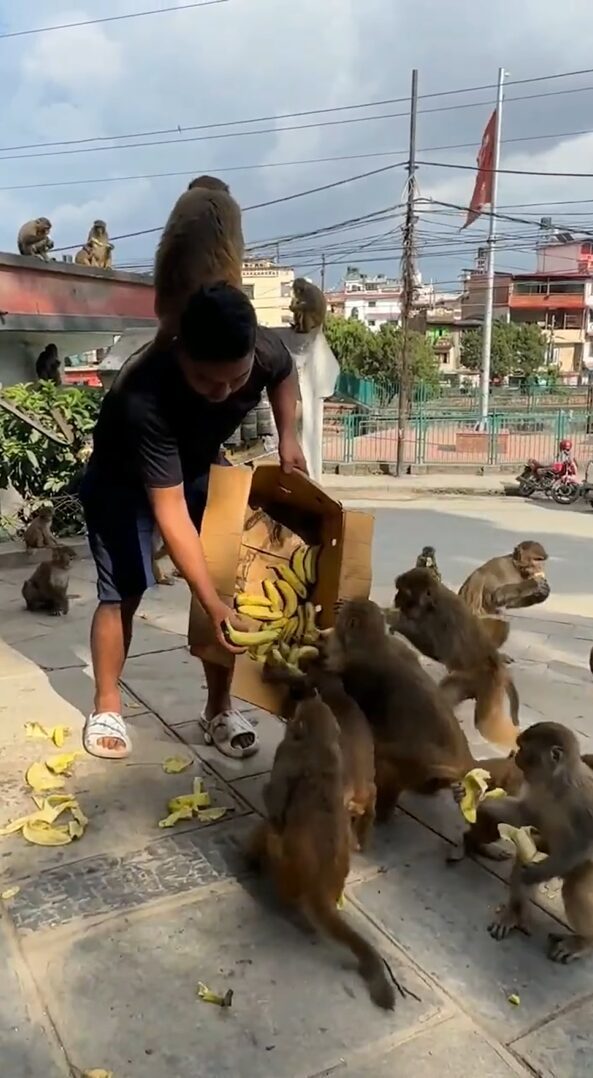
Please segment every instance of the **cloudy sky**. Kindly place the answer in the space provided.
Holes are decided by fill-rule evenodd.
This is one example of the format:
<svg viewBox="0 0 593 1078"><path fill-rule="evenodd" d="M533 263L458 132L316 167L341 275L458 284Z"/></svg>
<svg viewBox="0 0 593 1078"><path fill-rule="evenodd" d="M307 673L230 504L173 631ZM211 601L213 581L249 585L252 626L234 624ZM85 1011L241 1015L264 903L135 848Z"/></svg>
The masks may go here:
<svg viewBox="0 0 593 1078"><path fill-rule="evenodd" d="M0 139L0 249L13 251L20 223L39 214L51 217L56 248L81 244L94 217L104 217L113 236L161 226L175 198L192 176L205 172L224 176L244 208L405 161L408 132L407 101L412 66L419 69L421 98L418 120L419 160L472 165L492 105L498 65L509 72L503 126L502 167L533 172L593 172L593 72L545 81L521 81L593 67L589 32L590 0L491 0L487 5L468 0L298 0L232 0L212 6L36 34L6 36L23 30L172 6L175 0L92 0L69 4L56 0L0 0L0 82L3 124ZM347 262L371 272L397 272L401 216L390 211L371 222L319 236L283 239L395 207L402 199L405 175L400 167L338 187L244 213L246 239L263 249L263 241L280 240L280 257L315 279L325 250L328 284L336 284ZM593 178L501 175L499 208L535 224L503 223L499 268L531 268L536 220L547 213L565 227L593 228ZM485 227L480 224L460 234L461 214L425 203L419 213L420 266L424 276L453 289L463 267L470 265ZM466 205L473 185L473 173L424 165L418 170L421 197ZM155 246L155 232L117 241L116 263L147 268ZM279 117L311 110L329 110L319 115ZM491 88L464 93L448 92L478 86Z"/></svg>

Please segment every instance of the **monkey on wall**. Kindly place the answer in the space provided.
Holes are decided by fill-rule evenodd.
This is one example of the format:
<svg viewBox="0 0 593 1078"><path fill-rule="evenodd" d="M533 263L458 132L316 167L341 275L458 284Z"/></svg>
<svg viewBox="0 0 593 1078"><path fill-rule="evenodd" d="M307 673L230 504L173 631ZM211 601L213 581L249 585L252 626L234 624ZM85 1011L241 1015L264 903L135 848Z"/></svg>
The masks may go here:
<svg viewBox="0 0 593 1078"><path fill-rule="evenodd" d="M295 332L303 334L311 332L324 324L327 308L327 302L323 293L317 286L303 278L296 278L292 285L293 295L289 308L293 315L293 327Z"/></svg>
<svg viewBox="0 0 593 1078"><path fill-rule="evenodd" d="M53 509L48 506L43 506L36 513L24 531L23 538L27 551L44 548L53 548L58 546L58 542L52 533L51 526L53 518Z"/></svg>
<svg viewBox="0 0 593 1078"><path fill-rule="evenodd" d="M252 863L268 871L280 899L301 913L312 925L320 927L331 938L349 948L357 958L359 971L375 1005L390 1010L395 1006L394 988L387 978L385 965L379 953L350 925L337 908L350 868L350 823L344 803L344 779L339 727L333 712L316 693L298 704L293 718L288 722L283 740L277 748L270 778L263 795L268 818L259 825L252 837L248 853Z"/></svg>
<svg viewBox="0 0 593 1078"><path fill-rule="evenodd" d="M79 250L76 254L74 260L76 264L89 267L93 265L93 249L91 244L87 241Z"/></svg>
<svg viewBox="0 0 593 1078"><path fill-rule="evenodd" d="M27 222L20 228L17 239L19 253L23 255L36 256L47 260L48 252L53 249L54 244L49 234L52 227L51 221L44 216Z"/></svg>
<svg viewBox="0 0 593 1078"><path fill-rule="evenodd" d="M179 319L191 294L201 287L223 282L241 288L242 267L244 248L240 209L224 182L214 177L202 176L191 181L187 191L180 196L172 210L164 229L156 251L154 272L155 310L162 334L169 337L177 333Z"/></svg>
<svg viewBox="0 0 593 1078"><path fill-rule="evenodd" d="M36 361L35 368L38 381L49 381L58 386L62 384L62 380L60 370L60 361L57 346L51 342L42 351L39 355Z"/></svg>
<svg viewBox="0 0 593 1078"><path fill-rule="evenodd" d="M24 582L22 589L22 594L28 610L34 612L43 611L55 616L64 615L69 612L69 602L67 594L69 582L69 569L72 558L72 553L69 548L56 545L53 550L50 560L44 561L38 565L29 579Z"/></svg>
<svg viewBox="0 0 593 1078"><path fill-rule="evenodd" d="M536 541L526 540L518 544L511 554L491 559L471 573L459 589L459 593L473 613L479 616L494 615L505 609L523 608L542 603L550 595L550 588L546 578L544 566L548 556L543 546Z"/></svg>
<svg viewBox="0 0 593 1078"><path fill-rule="evenodd" d="M568 922L573 930L571 934L551 934L549 938L548 957L553 961L565 964L581 958L593 949L593 771L581 757L577 738L567 727L555 722L539 722L518 735L516 761L525 781L518 796L482 801L481 811L497 824L507 823L517 827L532 826L537 830L536 845L547 857L524 865L516 858L511 876L509 902L488 927L494 939L503 939L514 929L524 929L528 899L538 885L556 877L562 879L562 896Z"/></svg>
<svg viewBox="0 0 593 1078"><path fill-rule="evenodd" d="M437 581L429 569L413 569L396 578L395 610L388 618L391 630L402 634L425 656L443 664L449 672L439 686L453 708L466 699L475 699L475 725L483 737L496 744L509 747L514 746L518 727L519 697L513 680L497 650L508 636L509 624L501 620L480 618L474 616L462 598ZM510 704L510 718L506 711L505 695Z"/></svg>
<svg viewBox="0 0 593 1078"><path fill-rule="evenodd" d="M92 225L87 238L87 242L84 248L90 249L90 265L102 269L112 269L112 253L114 245L110 242L105 221L98 219Z"/></svg>

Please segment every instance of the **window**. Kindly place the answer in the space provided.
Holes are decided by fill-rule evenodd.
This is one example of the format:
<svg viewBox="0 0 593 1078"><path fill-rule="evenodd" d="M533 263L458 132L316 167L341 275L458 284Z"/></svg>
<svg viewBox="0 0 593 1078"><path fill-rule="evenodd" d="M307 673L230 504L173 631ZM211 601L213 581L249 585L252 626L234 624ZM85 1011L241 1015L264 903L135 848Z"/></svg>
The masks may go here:
<svg viewBox="0 0 593 1078"><path fill-rule="evenodd" d="M292 295L292 282L281 282L281 298L290 298Z"/></svg>
<svg viewBox="0 0 593 1078"><path fill-rule="evenodd" d="M242 289L245 295L250 299L254 300L254 284L243 284Z"/></svg>
<svg viewBox="0 0 593 1078"><path fill-rule="evenodd" d="M374 300L369 300L368 303L369 308L375 308L376 306L376 301Z"/></svg>
<svg viewBox="0 0 593 1078"><path fill-rule="evenodd" d="M376 323L374 319L369 319L368 322L368 326L370 327L374 327Z"/></svg>

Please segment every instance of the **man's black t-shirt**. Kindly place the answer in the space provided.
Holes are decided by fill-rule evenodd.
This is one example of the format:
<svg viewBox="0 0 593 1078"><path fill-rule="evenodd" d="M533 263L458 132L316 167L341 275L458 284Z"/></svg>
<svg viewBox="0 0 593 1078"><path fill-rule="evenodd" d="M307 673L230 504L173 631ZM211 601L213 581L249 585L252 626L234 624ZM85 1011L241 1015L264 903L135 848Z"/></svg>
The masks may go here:
<svg viewBox="0 0 593 1078"><path fill-rule="evenodd" d="M217 458L221 446L237 428L245 417L260 401L263 390L273 389L288 377L293 368L292 358L278 336L269 329L258 327L254 363L249 379L238 391L221 403L213 403L193 391L185 380L173 352L150 345L127 360L104 400L94 433L94 444L89 470L97 481L138 490L169 487L194 480L205 473Z"/></svg>

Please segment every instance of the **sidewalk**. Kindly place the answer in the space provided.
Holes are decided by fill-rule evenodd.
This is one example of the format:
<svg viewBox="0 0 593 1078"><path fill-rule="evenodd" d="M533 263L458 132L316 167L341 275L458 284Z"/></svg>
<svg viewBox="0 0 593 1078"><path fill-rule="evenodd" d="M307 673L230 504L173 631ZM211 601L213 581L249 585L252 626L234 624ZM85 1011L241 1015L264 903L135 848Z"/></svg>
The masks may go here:
<svg viewBox="0 0 593 1078"><path fill-rule="evenodd" d="M515 486L514 477L508 473L494 473L486 475L477 475L461 473L434 473L427 475L407 475L397 478L387 475L350 475L324 473L322 482L327 491L340 500L357 499L368 499L374 502L406 500L418 496L433 494L438 495L470 495L499 496L505 494L505 488Z"/></svg>
<svg viewBox="0 0 593 1078"><path fill-rule="evenodd" d="M353 858L345 915L379 946L399 980L419 998L399 999L393 1014L374 1008L346 953L309 937L279 911L264 887L246 873L240 847L262 808L261 794L283 726L276 718L247 708L262 743L259 754L244 762L229 761L202 743L196 720L205 697L200 668L186 651L187 593L182 583L154 590L145 600L125 675L125 709L135 747L130 761L119 763L77 759L66 789L76 794L90 822L83 838L62 847L31 846L19 835L0 838L0 893L18 886L17 894L0 902L0 1069L7 1078L78 1078L86 1069L103 1068L115 1078L315 1078L337 1074L361 1078L505 1078L538 1074L550 1078L583 1078L590 1073L593 1048L592 966L555 967L544 957L545 937L563 917L556 887L545 888L533 909L534 933L496 944L486 932L489 915L504 900L508 865L468 860L451 869L444 858L463 828L451 797L406 797L395 821L375 834L368 855ZM49 742L26 739L24 723L67 724L73 732L62 752L77 749L91 694L87 637L94 592L90 562L79 560L71 582L72 612L68 619L46 619L23 612L19 589L28 569L0 569L0 806L0 825L33 809L23 777L28 766L57 752ZM593 619L575 625L521 616L513 629L511 645L525 724L544 717L569 720L593 752L592 687L585 660L593 638ZM172 831L157 828L169 798L189 791L198 775L225 818L215 823L182 820ZM218 992L235 991L228 1011L198 1000L198 981ZM191 767L181 774L165 774L161 763L174 754L191 758Z"/></svg>

